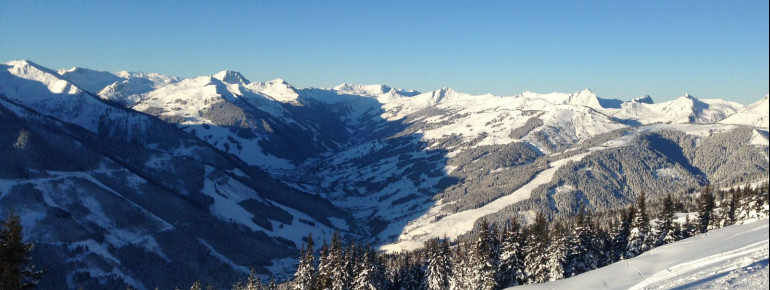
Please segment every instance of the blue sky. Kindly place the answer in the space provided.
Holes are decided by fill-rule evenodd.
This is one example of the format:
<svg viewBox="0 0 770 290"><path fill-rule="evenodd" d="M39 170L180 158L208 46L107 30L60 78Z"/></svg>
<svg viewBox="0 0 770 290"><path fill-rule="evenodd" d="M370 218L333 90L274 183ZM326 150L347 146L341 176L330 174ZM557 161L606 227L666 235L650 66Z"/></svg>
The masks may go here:
<svg viewBox="0 0 770 290"><path fill-rule="evenodd" d="M702 98L723 98L746 104L760 99L769 92L769 1L491 1L480 3L476 1L4 1L0 2L0 60L29 59L50 68L78 66L111 71L123 70L151 72L187 77L212 74L224 69L237 70L253 81L264 81L280 77L299 87L328 87L343 83L382 83L401 88L427 91L449 86L459 91L476 94L514 95L527 90L537 92L569 92L590 88L601 97L627 99L649 94L657 101L665 101L689 93Z"/></svg>

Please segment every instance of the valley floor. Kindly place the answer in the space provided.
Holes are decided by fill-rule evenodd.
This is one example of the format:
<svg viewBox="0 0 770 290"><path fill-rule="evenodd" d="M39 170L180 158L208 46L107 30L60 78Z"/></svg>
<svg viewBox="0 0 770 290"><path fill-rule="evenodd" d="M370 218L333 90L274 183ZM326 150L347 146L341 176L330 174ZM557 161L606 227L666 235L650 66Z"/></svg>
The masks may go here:
<svg viewBox="0 0 770 290"><path fill-rule="evenodd" d="M515 287L510 289L693 289L768 289L770 279L768 225L768 218L747 224L731 226L715 230L651 250L635 258L618 262L611 265L570 278L553 282Z"/></svg>

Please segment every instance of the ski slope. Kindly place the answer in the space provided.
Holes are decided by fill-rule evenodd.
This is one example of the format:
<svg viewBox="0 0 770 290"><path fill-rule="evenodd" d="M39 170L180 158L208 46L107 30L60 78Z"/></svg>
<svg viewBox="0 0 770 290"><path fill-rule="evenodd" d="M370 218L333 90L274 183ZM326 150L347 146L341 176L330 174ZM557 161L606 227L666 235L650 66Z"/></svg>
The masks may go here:
<svg viewBox="0 0 770 290"><path fill-rule="evenodd" d="M651 250L635 258L623 261L567 279L552 282L509 288L518 290L535 289L706 289L768 289L769 274L768 259L768 218L751 223L726 227Z"/></svg>

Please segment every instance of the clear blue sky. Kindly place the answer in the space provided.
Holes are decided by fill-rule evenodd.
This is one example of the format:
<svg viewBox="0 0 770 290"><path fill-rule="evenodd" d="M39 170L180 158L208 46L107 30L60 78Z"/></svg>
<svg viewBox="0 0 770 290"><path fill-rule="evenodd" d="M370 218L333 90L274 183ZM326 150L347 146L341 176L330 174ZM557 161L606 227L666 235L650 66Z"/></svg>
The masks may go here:
<svg viewBox="0 0 770 290"><path fill-rule="evenodd" d="M53 69L76 66L111 71L123 70L153 72L184 77L207 75L226 69L239 71L252 81L263 81L280 77L299 87L328 87L343 83L382 83L401 88L427 91L449 86L459 91L477 94L513 95L528 90L536 92L569 92L590 88L601 97L627 99L650 93L656 101L665 101L689 93L702 98L724 98L746 104L762 98L769 90L768 1L495 1L480 3L476 1L24 1L2 0L0 4L0 61L28 59Z"/></svg>

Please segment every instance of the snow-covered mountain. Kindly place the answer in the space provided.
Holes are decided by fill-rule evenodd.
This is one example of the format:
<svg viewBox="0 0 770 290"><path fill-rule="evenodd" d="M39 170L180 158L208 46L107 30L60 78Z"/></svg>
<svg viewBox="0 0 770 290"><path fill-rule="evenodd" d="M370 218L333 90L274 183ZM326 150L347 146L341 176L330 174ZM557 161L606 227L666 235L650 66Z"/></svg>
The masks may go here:
<svg viewBox="0 0 770 290"><path fill-rule="evenodd" d="M0 147L0 208L4 212L13 208L22 216L26 239L36 241L39 266L50 269L44 281L48 287L83 285L98 288L110 288L128 283L137 288L172 287L204 275L219 283L228 283L254 268L265 274L280 264L270 262L292 256L306 233L314 231L319 238L330 236L336 229L355 233L357 227L348 214L316 195L297 190L186 132L157 118L109 103L63 79L55 72L26 61L5 63L0 71ZM187 263L196 259L208 261L199 265Z"/></svg>
<svg viewBox="0 0 770 290"><path fill-rule="evenodd" d="M766 128L770 127L770 120L767 118L770 114L770 104L769 97L767 94L763 99L747 106L742 110L720 121L720 123L729 124L736 124L762 128Z"/></svg>
<svg viewBox="0 0 770 290"><path fill-rule="evenodd" d="M651 250L636 257L613 264L566 279L551 282L514 287L510 289L669 289L766 289L768 285L768 220L764 219L749 224L735 225L715 230Z"/></svg>
<svg viewBox="0 0 770 290"><path fill-rule="evenodd" d="M153 74L124 72L112 73L80 68L52 70L25 60L0 64L0 144L5 162L0 167L0 211L13 206L20 212L31 237L45 244L46 253L60 251L59 259L82 259L83 265L60 270L60 278L71 284L76 279L106 285L113 281L128 281L137 288L152 288L157 274L142 272L131 256L148 255L159 267L184 261L214 259L218 270L180 268L168 273L181 279L204 270L216 277L207 281L229 281L254 266L261 273L285 273L282 261L291 260L309 232L322 240L338 229L349 239L371 242L393 251L418 247L431 236L455 238L468 232L482 217L497 222L515 215L525 221L537 211L547 211L549 216L572 215L580 203L599 210L628 205L642 189L652 195L685 190L710 183L729 183L766 176L768 168L767 98L748 106L721 100L701 100L689 95L656 105L649 96L627 101L599 98L592 90L542 94L527 92L514 96L470 95L448 88L422 93L379 85L344 84L331 88L297 88L282 79L253 83L236 71L223 71L207 76L182 79ZM243 250L250 242L255 250Z"/></svg>

